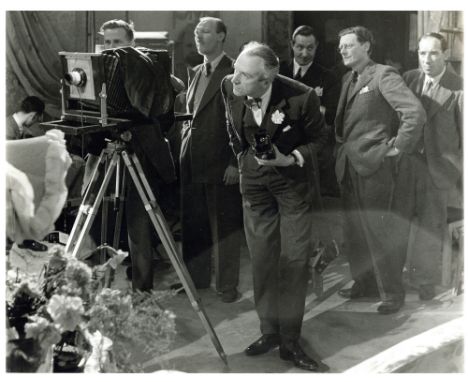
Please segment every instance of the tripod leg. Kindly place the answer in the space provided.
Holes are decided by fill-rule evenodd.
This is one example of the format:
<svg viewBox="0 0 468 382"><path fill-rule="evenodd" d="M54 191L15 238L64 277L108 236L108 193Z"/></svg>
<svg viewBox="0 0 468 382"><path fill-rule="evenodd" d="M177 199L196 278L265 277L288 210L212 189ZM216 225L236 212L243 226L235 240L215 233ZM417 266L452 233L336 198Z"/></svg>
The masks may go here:
<svg viewBox="0 0 468 382"><path fill-rule="evenodd" d="M116 218L116 223L114 231L113 242L113 248L117 249L119 246L120 237L123 214L124 209L123 209L125 198L125 189L126 180L125 171L122 171L120 160L117 164L116 174L116 185L115 200L114 209L117 213Z"/></svg>
<svg viewBox="0 0 468 382"><path fill-rule="evenodd" d="M122 151L122 156L137 190L153 225L185 290L188 297L194 309L198 315L214 346L223 362L227 365L227 359L221 344L205 312L195 288L192 280L179 254L168 225L156 200L140 164L138 159L134 153L130 157L126 151Z"/></svg>
<svg viewBox="0 0 468 382"><path fill-rule="evenodd" d="M100 245L102 246L107 245L108 226L107 222L109 217L108 214L111 197L109 194L105 195L104 193L101 207L102 205L101 214L101 229L100 236L101 240ZM104 264L106 260L106 256L107 250L105 249L101 249L99 258L100 264ZM109 163L104 163L105 173L108 171L108 167ZM118 163L120 159L118 157L117 162L117 166L118 168Z"/></svg>
<svg viewBox="0 0 468 382"><path fill-rule="evenodd" d="M113 238L113 242L112 246L114 249L118 249L120 245L120 239L121 229L123 218L124 207L125 197L125 186L126 180L125 171L122 171L120 159L117 164L116 173L116 183L114 199L114 211L117 211ZM106 278L105 287L111 288L110 287L115 277L115 271L113 268L109 268L109 273Z"/></svg>
<svg viewBox="0 0 468 382"><path fill-rule="evenodd" d="M96 215L98 207L102 201L103 197L116 166L118 159L118 153L114 152L108 168L105 173L104 178L98 190L97 194L92 193L96 189L99 172L97 168L103 165L105 153L101 153L99 164L92 176L92 180L86 192L82 203L80 206L78 215L76 219L71 233L65 249L65 253L71 253L73 257L76 257L80 250L85 236L88 233Z"/></svg>
<svg viewBox="0 0 468 382"><path fill-rule="evenodd" d="M98 158L98 162L94 169L80 205L76 219L70 233L69 238L65 247L65 252L68 253L74 250L74 246L76 245L80 229L87 214L89 207L93 202L93 198L94 196L93 192L97 185L97 181L100 173L99 169L101 168L103 164L106 159L106 154L104 150L103 150Z"/></svg>

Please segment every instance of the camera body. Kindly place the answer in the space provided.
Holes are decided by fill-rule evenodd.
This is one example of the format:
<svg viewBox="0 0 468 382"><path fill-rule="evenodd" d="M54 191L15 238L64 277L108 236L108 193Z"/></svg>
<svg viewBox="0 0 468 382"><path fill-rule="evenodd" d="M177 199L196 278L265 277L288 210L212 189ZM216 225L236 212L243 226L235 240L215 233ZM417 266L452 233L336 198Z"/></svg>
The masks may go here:
<svg viewBox="0 0 468 382"><path fill-rule="evenodd" d="M267 129L261 128L254 134L254 140L255 144L253 148L255 152L255 156L260 159L265 160L271 160L276 158L275 152L271 141L271 137L266 130Z"/></svg>
<svg viewBox="0 0 468 382"><path fill-rule="evenodd" d="M61 92L62 115L60 120L40 124L45 129L55 128L72 135L84 135L93 133L106 133L119 134L131 127L158 118L163 118L167 115L173 116L173 108L174 96L170 79L171 61L167 51L128 47L104 50L99 53L59 52L62 67Z"/></svg>

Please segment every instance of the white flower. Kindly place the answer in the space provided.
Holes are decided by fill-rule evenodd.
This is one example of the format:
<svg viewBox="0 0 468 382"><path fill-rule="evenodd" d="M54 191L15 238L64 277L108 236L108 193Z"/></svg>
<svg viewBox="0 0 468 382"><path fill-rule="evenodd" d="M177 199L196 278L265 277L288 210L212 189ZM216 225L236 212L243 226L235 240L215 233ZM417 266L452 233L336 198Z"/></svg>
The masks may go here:
<svg viewBox="0 0 468 382"><path fill-rule="evenodd" d="M48 349L50 346L59 342L61 338L60 332L51 322L44 318L37 315L30 317L30 322L25 324L25 330L26 338L33 338L38 340L40 344L42 349Z"/></svg>
<svg viewBox="0 0 468 382"><path fill-rule="evenodd" d="M284 113L283 113L278 110L277 110L272 114L272 118L273 123L277 124L281 124L283 121L285 117Z"/></svg>
<svg viewBox="0 0 468 382"><path fill-rule="evenodd" d="M62 331L70 331L75 330L76 326L82 321L82 314L84 313L83 300L79 297L73 297L57 295L53 295L47 306L47 310L54 321Z"/></svg>

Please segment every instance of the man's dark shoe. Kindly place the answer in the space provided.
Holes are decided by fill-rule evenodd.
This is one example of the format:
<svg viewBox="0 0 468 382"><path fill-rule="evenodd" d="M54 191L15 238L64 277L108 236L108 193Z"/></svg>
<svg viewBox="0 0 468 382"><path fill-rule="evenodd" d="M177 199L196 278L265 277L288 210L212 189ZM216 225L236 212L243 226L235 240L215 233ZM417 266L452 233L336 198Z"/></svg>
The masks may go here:
<svg viewBox="0 0 468 382"><path fill-rule="evenodd" d="M18 244L18 247L22 249L28 249L34 251L43 252L48 250L48 247L45 245L34 240L24 240L22 244Z"/></svg>
<svg viewBox="0 0 468 382"><path fill-rule="evenodd" d="M286 345L282 344L280 347L280 358L284 360L293 361L294 365L299 368L310 371L317 371L319 367L319 364L305 353L297 342L294 342Z"/></svg>
<svg viewBox="0 0 468 382"><path fill-rule="evenodd" d="M245 354L249 356L253 356L263 354L279 346L280 344L280 336L277 334L263 334L260 338L245 349Z"/></svg>
<svg viewBox="0 0 468 382"><path fill-rule="evenodd" d="M361 283L354 282L354 283L351 288L343 289L339 290L338 293L341 297L348 299L356 299L364 297L379 297L379 295L378 290L367 290L363 287Z"/></svg>
<svg viewBox="0 0 468 382"><path fill-rule="evenodd" d="M221 301L225 303L232 303L238 300L241 296L241 295L234 287L234 289L226 291L221 293Z"/></svg>
<svg viewBox="0 0 468 382"><path fill-rule="evenodd" d="M419 299L424 301L428 301L433 299L434 298L436 294L435 292L435 288L433 284L424 284L419 286Z"/></svg>
<svg viewBox="0 0 468 382"><path fill-rule="evenodd" d="M393 300L384 301L378 306L377 310L379 314L392 314L398 312L404 304L404 299L397 299Z"/></svg>

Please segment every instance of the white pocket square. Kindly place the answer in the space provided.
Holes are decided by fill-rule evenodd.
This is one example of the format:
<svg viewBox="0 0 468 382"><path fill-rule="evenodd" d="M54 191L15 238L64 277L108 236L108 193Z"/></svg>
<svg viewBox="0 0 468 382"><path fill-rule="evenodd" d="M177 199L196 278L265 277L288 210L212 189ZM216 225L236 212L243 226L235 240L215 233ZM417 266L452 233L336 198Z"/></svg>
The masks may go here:
<svg viewBox="0 0 468 382"><path fill-rule="evenodd" d="M289 131L292 127L290 126L292 125L286 125L288 126L284 127L282 131L285 132Z"/></svg>
<svg viewBox="0 0 468 382"><path fill-rule="evenodd" d="M369 86L366 86L362 88L359 92L359 94L364 94L370 91L371 90L367 87Z"/></svg>

